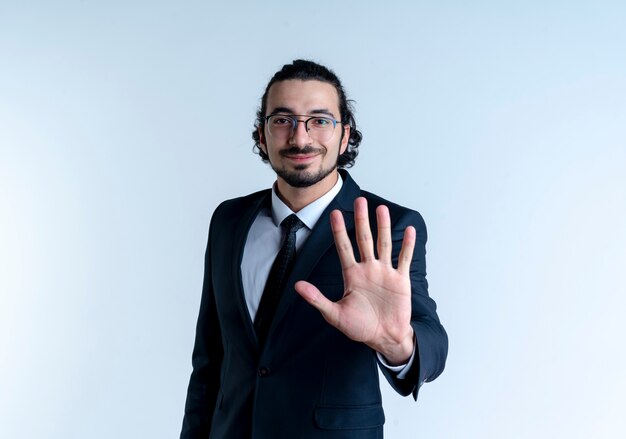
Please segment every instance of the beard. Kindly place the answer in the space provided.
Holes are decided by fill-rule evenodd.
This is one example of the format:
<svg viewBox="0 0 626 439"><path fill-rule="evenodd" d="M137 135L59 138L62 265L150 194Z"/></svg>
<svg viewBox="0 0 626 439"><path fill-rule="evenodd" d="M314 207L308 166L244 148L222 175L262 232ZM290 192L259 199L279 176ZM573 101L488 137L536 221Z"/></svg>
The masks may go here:
<svg viewBox="0 0 626 439"><path fill-rule="evenodd" d="M270 161L270 165L277 175L283 179L288 184L293 187L302 188L309 187L321 181L334 171L337 167L337 159L335 162L327 168L322 167L316 171L307 171L308 165L299 165L295 166L294 170L288 170L284 168L280 168L276 166ZM280 152L281 155L308 154L320 152L320 148L307 147L301 148L294 147Z"/></svg>
<svg viewBox="0 0 626 439"><path fill-rule="evenodd" d="M322 168L315 172L306 172L306 165L297 166L293 172L285 169L280 169L273 166L272 167L276 174L284 180L288 184L293 187L302 188L309 187L319 182L329 175L338 167L336 163L328 168Z"/></svg>

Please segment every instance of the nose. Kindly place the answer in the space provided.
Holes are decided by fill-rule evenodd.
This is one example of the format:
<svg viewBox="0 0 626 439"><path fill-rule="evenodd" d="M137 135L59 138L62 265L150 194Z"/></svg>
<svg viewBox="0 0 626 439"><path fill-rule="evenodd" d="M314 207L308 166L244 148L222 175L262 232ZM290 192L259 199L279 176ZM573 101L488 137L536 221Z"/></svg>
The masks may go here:
<svg viewBox="0 0 626 439"><path fill-rule="evenodd" d="M302 120L296 120L296 125L291 134L290 143L297 146L305 146L309 144L311 140L306 127L306 122Z"/></svg>

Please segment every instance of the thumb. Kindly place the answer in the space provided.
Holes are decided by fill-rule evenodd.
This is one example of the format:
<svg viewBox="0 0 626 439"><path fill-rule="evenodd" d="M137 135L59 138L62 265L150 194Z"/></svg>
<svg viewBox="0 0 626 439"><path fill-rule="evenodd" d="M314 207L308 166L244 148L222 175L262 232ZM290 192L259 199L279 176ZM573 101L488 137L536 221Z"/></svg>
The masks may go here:
<svg viewBox="0 0 626 439"><path fill-rule="evenodd" d="M297 293L301 295L305 301L320 311L325 320L335 327L339 324L339 305L329 300L321 293L319 289L310 283L305 281L298 281L294 286Z"/></svg>

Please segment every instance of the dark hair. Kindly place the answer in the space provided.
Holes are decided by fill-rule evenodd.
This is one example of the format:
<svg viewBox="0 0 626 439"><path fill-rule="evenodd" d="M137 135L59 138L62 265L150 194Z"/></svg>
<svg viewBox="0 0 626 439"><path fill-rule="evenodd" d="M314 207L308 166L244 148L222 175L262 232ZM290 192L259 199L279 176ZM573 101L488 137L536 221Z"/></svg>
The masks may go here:
<svg viewBox="0 0 626 439"><path fill-rule="evenodd" d="M261 106L257 111L255 128L252 133L252 137L255 142L253 149L265 163L269 161L268 155L260 148L260 138L258 129L264 130L265 119L267 108L267 98L270 87L277 82L294 79L303 80L315 80L325 82L334 86L338 94L341 125L350 125L350 132L348 146L345 152L338 157L338 168L352 167L358 153L358 148L362 139L362 134L357 130L355 118L353 112L352 101L347 99L344 89L339 79L334 72L324 66L308 60L299 59L283 66L270 80L261 99Z"/></svg>

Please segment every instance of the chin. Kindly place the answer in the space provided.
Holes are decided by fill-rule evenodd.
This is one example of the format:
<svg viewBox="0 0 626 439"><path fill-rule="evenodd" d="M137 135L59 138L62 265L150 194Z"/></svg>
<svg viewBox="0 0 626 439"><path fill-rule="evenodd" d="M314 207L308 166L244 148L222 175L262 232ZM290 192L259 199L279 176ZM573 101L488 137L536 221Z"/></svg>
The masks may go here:
<svg viewBox="0 0 626 439"><path fill-rule="evenodd" d="M295 171L290 171L283 169L274 169L278 176L279 176L288 184L293 187L302 188L313 186L323 180L334 171L337 167L336 165L327 169L320 169L316 172L307 171L308 165L298 165L293 168Z"/></svg>

